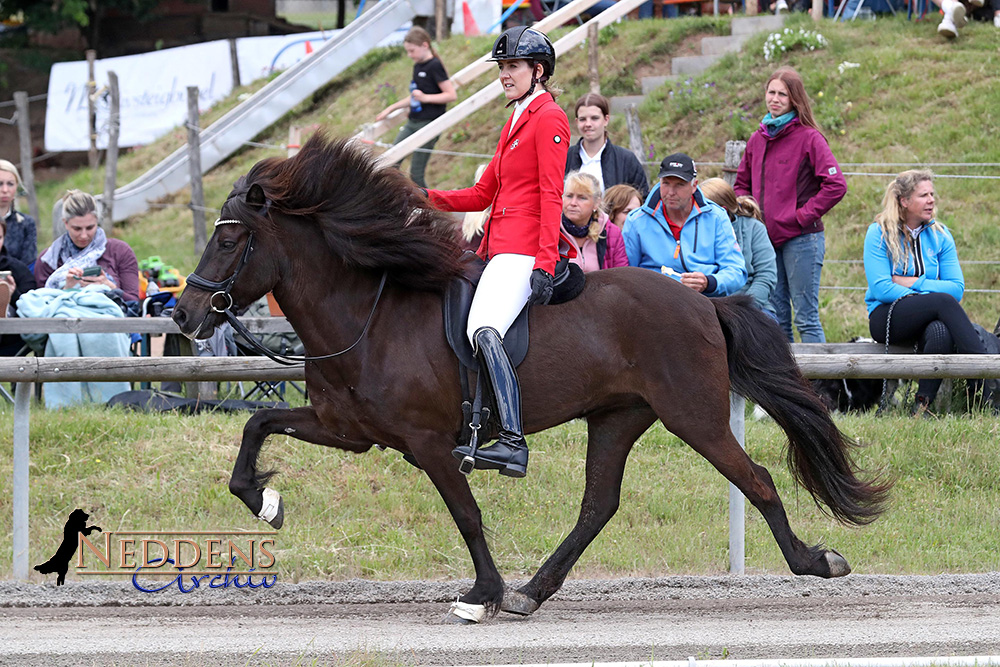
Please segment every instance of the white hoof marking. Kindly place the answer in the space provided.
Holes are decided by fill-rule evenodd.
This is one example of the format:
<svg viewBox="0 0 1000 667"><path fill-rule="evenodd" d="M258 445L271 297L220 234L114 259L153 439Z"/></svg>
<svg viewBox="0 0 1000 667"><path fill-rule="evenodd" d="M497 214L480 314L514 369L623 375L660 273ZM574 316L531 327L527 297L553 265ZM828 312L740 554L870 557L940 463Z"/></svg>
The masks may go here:
<svg viewBox="0 0 1000 667"><path fill-rule="evenodd" d="M269 522L273 520L277 514L280 501L280 493L268 487L263 490L263 505L261 510L258 515L260 519Z"/></svg>
<svg viewBox="0 0 1000 667"><path fill-rule="evenodd" d="M450 613L462 619L476 623L480 623L486 614L485 606L465 603L457 601L451 604Z"/></svg>

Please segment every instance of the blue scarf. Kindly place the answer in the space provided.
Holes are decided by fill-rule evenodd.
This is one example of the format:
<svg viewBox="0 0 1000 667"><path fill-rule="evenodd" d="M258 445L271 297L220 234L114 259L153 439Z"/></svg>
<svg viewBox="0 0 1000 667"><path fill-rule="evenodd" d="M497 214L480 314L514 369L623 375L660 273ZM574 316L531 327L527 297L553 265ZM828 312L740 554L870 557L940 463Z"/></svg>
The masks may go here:
<svg viewBox="0 0 1000 667"><path fill-rule="evenodd" d="M773 118L769 112L765 116L762 120L761 124L761 128L768 137L773 137L780 133L785 127L789 123L797 117L797 112L793 110L782 115L777 118Z"/></svg>

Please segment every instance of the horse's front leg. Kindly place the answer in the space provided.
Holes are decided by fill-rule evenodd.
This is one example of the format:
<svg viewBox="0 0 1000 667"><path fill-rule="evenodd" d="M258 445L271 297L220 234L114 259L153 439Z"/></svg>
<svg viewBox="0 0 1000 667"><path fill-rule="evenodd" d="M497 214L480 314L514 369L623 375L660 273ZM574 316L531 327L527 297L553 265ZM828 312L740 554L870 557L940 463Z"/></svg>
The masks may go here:
<svg viewBox="0 0 1000 667"><path fill-rule="evenodd" d="M492 558L485 538L481 512L471 491L466 477L459 472L457 463L451 454L451 447L441 447L442 434L429 432L426 437L408 438L407 442L413 454L436 488L447 506L469 550L475 570L475 585L453 605L445 622L476 623L498 612L503 596L504 584Z"/></svg>
<svg viewBox="0 0 1000 667"><path fill-rule="evenodd" d="M277 491L265 486L276 471L258 471L258 455L267 436L276 433L287 435L308 442L320 445L350 449L354 448L334 438L328 428L321 422L312 405L293 409L266 409L256 412L246 423L240 448L229 485L230 492L242 500L254 515L265 520L276 529L280 529L283 523L283 502Z"/></svg>

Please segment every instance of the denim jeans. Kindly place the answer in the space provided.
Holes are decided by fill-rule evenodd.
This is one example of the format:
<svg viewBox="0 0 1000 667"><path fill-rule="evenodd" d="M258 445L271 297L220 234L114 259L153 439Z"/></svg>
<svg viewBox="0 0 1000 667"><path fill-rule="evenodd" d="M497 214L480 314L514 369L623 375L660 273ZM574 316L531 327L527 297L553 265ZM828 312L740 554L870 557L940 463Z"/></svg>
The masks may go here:
<svg viewBox="0 0 1000 667"><path fill-rule="evenodd" d="M426 166L431 154L427 151L433 149L440 136L436 136L420 147L427 150L419 150L412 152L411 161L410 176L414 183L420 187L426 188L425 175ZM431 120L408 120L400 129L394 142L397 144L432 122ZM396 164L397 169L401 162Z"/></svg>
<svg viewBox="0 0 1000 667"><path fill-rule="evenodd" d="M639 6L638 19L653 18L654 8L654 2L651 0ZM667 5L663 5L661 10L664 18L677 18L679 14L678 8L676 4L671 4Z"/></svg>
<svg viewBox="0 0 1000 667"><path fill-rule="evenodd" d="M825 251L825 236L823 232L800 235L788 241L780 248L776 248L777 283L771 302L781 326L790 342L794 342L792 327L793 321L803 343L825 343L826 339L820 320L818 298L821 272Z"/></svg>

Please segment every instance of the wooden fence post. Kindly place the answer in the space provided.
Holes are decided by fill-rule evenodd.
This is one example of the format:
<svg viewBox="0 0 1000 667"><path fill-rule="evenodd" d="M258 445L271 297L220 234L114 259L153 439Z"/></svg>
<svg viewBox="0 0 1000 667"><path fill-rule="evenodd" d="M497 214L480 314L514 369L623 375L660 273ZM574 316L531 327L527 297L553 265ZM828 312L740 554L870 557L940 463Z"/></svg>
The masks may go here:
<svg viewBox="0 0 1000 667"><path fill-rule="evenodd" d="M287 151L287 157L290 158L295 156L301 150L302 127L295 125L289 127Z"/></svg>
<svg viewBox="0 0 1000 667"><path fill-rule="evenodd" d="M101 225L107 235L111 235L113 228L113 210L117 171L118 147L120 124L120 102L118 80L116 72L108 71L110 100L109 127L109 137L106 155L104 192L102 200L103 210Z"/></svg>
<svg viewBox="0 0 1000 667"><path fill-rule="evenodd" d="M643 144L640 125L635 104L629 104L625 110L626 120L629 136L629 144L630 150L634 153L641 163L645 163L645 148Z"/></svg>
<svg viewBox="0 0 1000 667"><path fill-rule="evenodd" d="M590 93L600 94L600 86L598 52L599 28L598 23L593 23L588 28L588 57L590 85Z"/></svg>
<svg viewBox="0 0 1000 667"><path fill-rule="evenodd" d="M450 26L447 19L446 4L446 0L435 0L435 39L440 42L450 36Z"/></svg>
<svg viewBox="0 0 1000 667"><path fill-rule="evenodd" d="M823 0L812 0L811 15L814 21L820 21L823 17Z"/></svg>
<svg viewBox="0 0 1000 667"><path fill-rule="evenodd" d="M188 142L191 188L191 201L190 206L193 215L194 233L194 245L195 255L200 256L203 252L207 244L204 209L204 198L200 154L198 95L198 86L191 86L187 88L188 102Z"/></svg>
<svg viewBox="0 0 1000 667"><path fill-rule="evenodd" d="M15 91L14 96L18 129L22 181L28 197L30 215L36 222L36 228L40 221L37 198L35 191L32 160L33 156L31 144L29 105L27 91Z"/></svg>
<svg viewBox="0 0 1000 667"><path fill-rule="evenodd" d="M231 68L233 83L233 88L237 88L241 86L241 80L239 67L238 56L236 41L233 37L228 40L229 45L231 64Z"/></svg>
<svg viewBox="0 0 1000 667"><path fill-rule="evenodd" d="M92 173L96 171L98 164L96 121L96 89L97 91L95 69L96 51L92 49L86 51L86 58L88 65L87 97L88 101L88 126L89 140L88 163Z"/></svg>
<svg viewBox="0 0 1000 667"><path fill-rule="evenodd" d="M735 184L737 170L741 161L746 145L746 141L731 141L726 141L723 173L723 177L730 186Z"/></svg>

